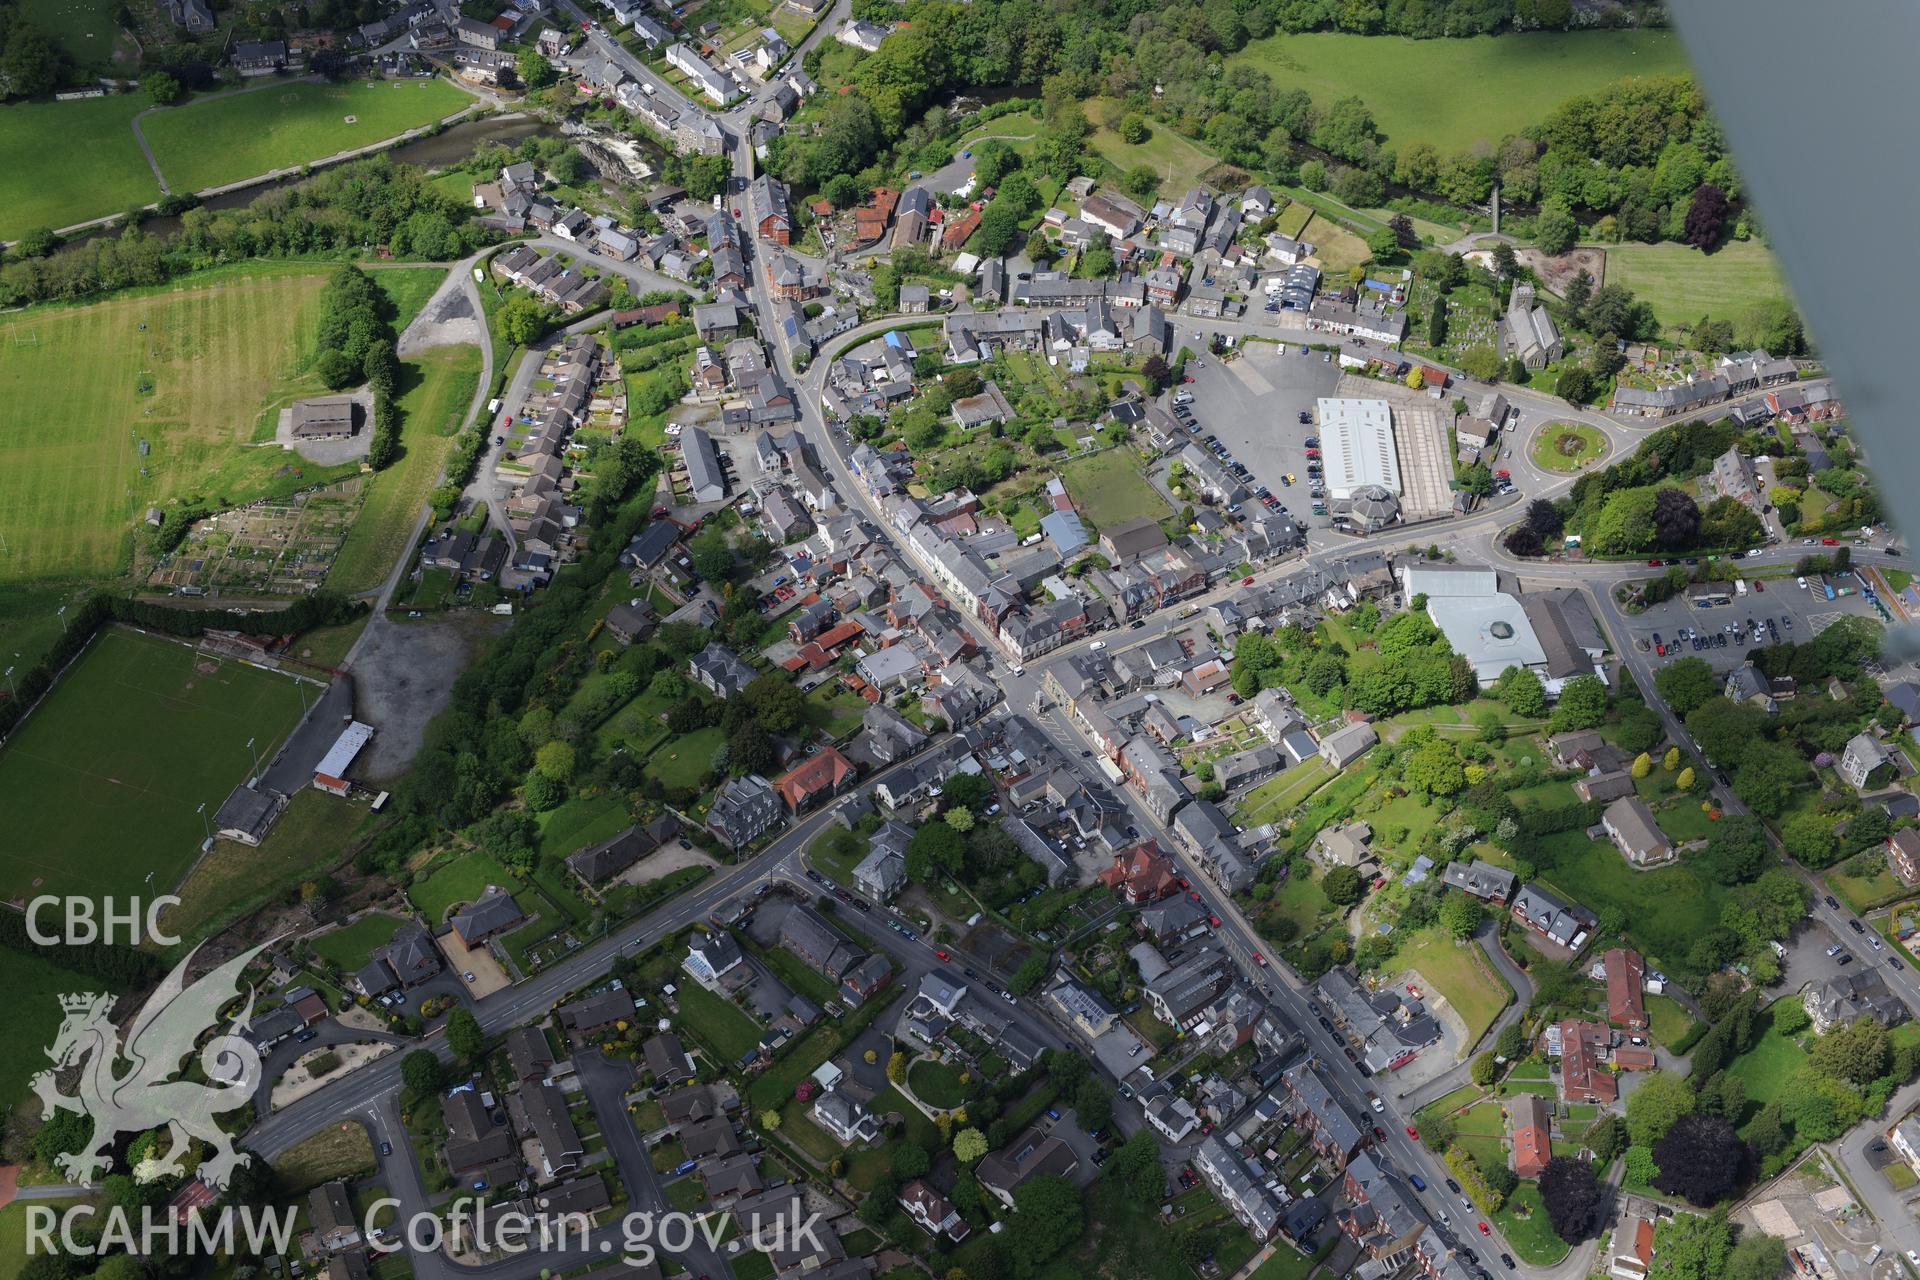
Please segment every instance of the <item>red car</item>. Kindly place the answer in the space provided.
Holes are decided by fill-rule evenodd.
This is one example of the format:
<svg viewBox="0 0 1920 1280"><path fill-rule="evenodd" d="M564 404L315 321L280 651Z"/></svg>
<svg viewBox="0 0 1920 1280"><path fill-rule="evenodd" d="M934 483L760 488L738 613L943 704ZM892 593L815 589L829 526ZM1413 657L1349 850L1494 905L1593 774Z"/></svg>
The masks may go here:
<svg viewBox="0 0 1920 1280"><path fill-rule="evenodd" d="M1831 537L1823 537L1820 542L1824 546L1838 546L1840 542L1836 539Z"/></svg>
<svg viewBox="0 0 1920 1280"><path fill-rule="evenodd" d="M1220 918L1216 915L1210 915L1208 919L1210 927L1217 929L1221 927L1221 923Z"/></svg>
<svg viewBox="0 0 1920 1280"><path fill-rule="evenodd" d="M652 509L651 515L654 519L667 517L668 511L664 506L657 506Z"/></svg>
<svg viewBox="0 0 1920 1280"><path fill-rule="evenodd" d="M1490 1236L1490 1228L1486 1222L1481 1221L1476 1224L1479 1231L1483 1236Z"/></svg>
<svg viewBox="0 0 1920 1280"><path fill-rule="evenodd" d="M949 961L951 957L948 952L943 949L936 949L936 957L943 962Z"/></svg>
<svg viewBox="0 0 1920 1280"><path fill-rule="evenodd" d="M1251 586L1254 582L1254 577L1250 575L1243 578L1241 586Z"/></svg>
<svg viewBox="0 0 1920 1280"><path fill-rule="evenodd" d="M1649 567L1661 567L1663 563L1660 559L1654 558L1650 558L1647 563Z"/></svg>
<svg viewBox="0 0 1920 1280"><path fill-rule="evenodd" d="M1751 582L1754 591L1762 593L1764 592L1764 585L1757 579Z"/></svg>
<svg viewBox="0 0 1920 1280"><path fill-rule="evenodd" d="M1405 1130L1408 1137L1417 1141L1420 1135L1414 1126L1408 1125Z"/></svg>
<svg viewBox="0 0 1920 1280"><path fill-rule="evenodd" d="M1495 475L1500 478L1510 478L1510 471L1502 469L1495 472Z"/></svg>
<svg viewBox="0 0 1920 1280"><path fill-rule="evenodd" d="M1267 967L1267 962L1264 956L1261 952L1256 951L1252 953L1253 958L1258 965L1262 967Z"/></svg>

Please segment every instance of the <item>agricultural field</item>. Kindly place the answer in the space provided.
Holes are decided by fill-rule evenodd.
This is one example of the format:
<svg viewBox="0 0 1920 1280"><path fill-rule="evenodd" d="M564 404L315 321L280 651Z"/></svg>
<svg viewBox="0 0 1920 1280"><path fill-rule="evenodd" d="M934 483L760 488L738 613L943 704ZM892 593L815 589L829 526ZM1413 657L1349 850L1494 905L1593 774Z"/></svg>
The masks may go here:
<svg viewBox="0 0 1920 1280"><path fill-rule="evenodd" d="M271 437L278 407L319 387L298 373L312 347L317 297L327 273L314 267L279 263L203 272L168 288L127 293L93 304L38 306L0 320L0 582L109 575L124 568L144 510L197 496L222 509L309 486L355 468L316 468L278 449L248 449L248 442Z"/></svg>
<svg viewBox="0 0 1920 1280"><path fill-rule="evenodd" d="M14 239L35 228L58 228L159 200L162 193L130 126L135 113L147 105L145 97L111 97L63 102L32 102L0 107L0 239ZM72 163L75 155L85 155L85 163Z"/></svg>
<svg viewBox="0 0 1920 1280"><path fill-rule="evenodd" d="M394 405L403 418L399 461L370 478L362 512L339 550L327 579L328 588L344 592L362 592L378 588L404 550L433 490L444 472L446 458L472 401L481 366L479 348L465 345L430 349L402 363Z"/></svg>
<svg viewBox="0 0 1920 1280"><path fill-rule="evenodd" d="M1104 529L1142 516L1160 521L1173 513L1165 500L1141 477L1138 459L1127 449L1111 449L1070 462L1061 469L1064 481L1081 512L1095 529Z"/></svg>
<svg viewBox="0 0 1920 1280"><path fill-rule="evenodd" d="M1710 255L1681 244L1626 244L1606 246L1605 282L1627 286L1640 299L1649 303L1663 327L1697 321L1702 315L1737 321L1752 305L1790 297L1774 256L1766 246L1753 241L1728 243Z"/></svg>
<svg viewBox="0 0 1920 1280"><path fill-rule="evenodd" d="M378 143L459 112L473 100L445 79L421 81L360 81L343 84L275 81L261 88L208 97L152 113L141 120L141 129L173 191L199 191L331 157L341 152Z"/></svg>
<svg viewBox="0 0 1920 1280"><path fill-rule="evenodd" d="M252 738L262 760L268 759L302 714L302 695L291 678L248 665L202 657L187 645L117 628L105 629L0 755L0 812L11 814L9 839L0 855L0 896L20 900L40 893L125 898L140 892L170 892L193 862L206 832L204 822L248 774L254 757L245 743Z"/></svg>
<svg viewBox="0 0 1920 1280"><path fill-rule="evenodd" d="M1415 140L1427 140L1444 153L1466 149L1477 142L1498 143L1502 137L1544 120L1559 103L1626 77L1685 74L1690 67L1678 37L1673 32L1648 30L1510 34L1459 39L1412 40L1341 33L1280 34L1252 42L1227 62L1258 66L1284 88L1304 88L1321 108L1352 94L1366 102L1388 144L1397 148Z"/></svg>

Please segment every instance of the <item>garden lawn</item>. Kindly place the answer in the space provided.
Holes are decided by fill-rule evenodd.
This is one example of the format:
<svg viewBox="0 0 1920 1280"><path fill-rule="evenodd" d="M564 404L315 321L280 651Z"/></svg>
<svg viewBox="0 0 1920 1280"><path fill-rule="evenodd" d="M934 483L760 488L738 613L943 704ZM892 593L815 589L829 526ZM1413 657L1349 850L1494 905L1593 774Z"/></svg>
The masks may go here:
<svg viewBox="0 0 1920 1280"><path fill-rule="evenodd" d="M573 798L538 818L541 828L540 854L561 855L610 839L631 825L633 820L620 794L604 794L590 799Z"/></svg>
<svg viewBox="0 0 1920 1280"><path fill-rule="evenodd" d="M439 484L454 439L473 400L481 365L479 348L466 345L429 349L401 364L394 410L402 416L400 459L368 481L364 505L342 545L327 578L328 588L350 594L377 589L408 547L432 490Z"/></svg>
<svg viewBox="0 0 1920 1280"><path fill-rule="evenodd" d="M1531 1266L1551 1266L1567 1255L1569 1246L1554 1233L1548 1219L1537 1184L1532 1182L1522 1182L1508 1200L1506 1206L1494 1215L1495 1222L1521 1260ZM1517 1207L1528 1211L1524 1217L1514 1211Z"/></svg>
<svg viewBox="0 0 1920 1280"><path fill-rule="evenodd" d="M1663 995L1646 996L1645 1005L1650 1021L1650 1033L1657 1043L1670 1049L1690 1033L1696 1022L1675 1000Z"/></svg>
<svg viewBox="0 0 1920 1280"><path fill-rule="evenodd" d="M1826 882L1833 892L1843 898L1856 913L1863 912L1878 904L1898 898L1906 891L1902 882L1892 873L1883 860L1877 858L1872 862L1873 869L1868 875L1862 876L1848 873L1839 868L1826 872Z"/></svg>
<svg viewBox="0 0 1920 1280"><path fill-rule="evenodd" d="M365 967L373 950L386 945L406 922L399 917L382 913L368 913L349 925L312 937L311 944L316 954L350 974Z"/></svg>
<svg viewBox="0 0 1920 1280"><path fill-rule="evenodd" d="M1541 860L1549 869L1541 877L1546 884L1597 913L1609 906L1619 907L1628 923L1628 934L1640 947L1651 967L1674 967L1701 934L1718 923L1725 890L1700 878L1683 864L1647 871L1630 871L1612 844L1591 842L1579 831L1551 835L1542 842L1552 855Z"/></svg>
<svg viewBox="0 0 1920 1280"><path fill-rule="evenodd" d="M1557 422L1538 429L1530 449L1530 457L1536 465L1546 470L1565 473L1579 470L1583 466L1604 456L1607 449L1606 437L1597 428L1586 424Z"/></svg>
<svg viewBox="0 0 1920 1280"><path fill-rule="evenodd" d="M329 271L310 264L273 263L226 268L185 278L169 287L125 292L90 304L37 306L0 317L0 586L27 580L103 576L124 570L145 510L197 495L216 507L236 506L356 472L357 466L318 468L278 449L248 449L249 442L271 434L279 405L319 389L317 381L297 375L313 349L317 297Z"/></svg>
<svg viewBox="0 0 1920 1280"><path fill-rule="evenodd" d="M132 116L149 103L142 97L110 96L64 102L32 102L0 107L0 239L16 239L33 228L59 228L160 200L162 193L131 129Z"/></svg>
<svg viewBox="0 0 1920 1280"><path fill-rule="evenodd" d="M951 1110L961 1105L964 1100L964 1092L959 1077L959 1072L950 1065L934 1059L922 1058L910 1065L907 1081L908 1086L919 1100L936 1110Z"/></svg>
<svg viewBox="0 0 1920 1280"><path fill-rule="evenodd" d="M437 927L445 918L447 910L456 904L474 902L484 893L489 884L511 889L516 882L494 857L472 849L432 872L427 878L410 889L409 896L431 927Z"/></svg>
<svg viewBox="0 0 1920 1280"><path fill-rule="evenodd" d="M701 729L693 733L671 738L649 757L644 769L645 774L665 787L696 787L711 767L715 751L727 741L724 730L716 726Z"/></svg>
<svg viewBox="0 0 1920 1280"><path fill-rule="evenodd" d="M762 1033L747 1015L727 1001L695 983L681 982L674 997L679 1005L681 1017L688 1027L730 1065L755 1048Z"/></svg>
<svg viewBox="0 0 1920 1280"><path fill-rule="evenodd" d="M1663 30L1508 34L1460 39L1413 40L1339 33L1282 34L1251 42L1227 64L1250 64L1268 72L1279 86L1305 89L1321 109L1346 96L1357 95L1366 103L1389 144L1400 149L1413 140L1427 140L1444 153L1463 150L1479 142L1497 144L1504 136L1541 122L1562 102L1625 77L1686 74L1690 67L1677 35Z"/></svg>
<svg viewBox="0 0 1920 1280"><path fill-rule="evenodd" d="M1315 756L1261 784L1243 796L1236 810L1244 826L1250 827L1271 821L1287 812L1334 776L1334 770L1319 757Z"/></svg>
<svg viewBox="0 0 1920 1280"><path fill-rule="evenodd" d="M1735 321L1754 303L1790 296L1772 253L1758 241L1729 243L1709 255L1682 244L1627 244L1606 246L1605 283L1624 285L1651 305L1661 324L1669 327L1698 320L1703 315Z"/></svg>
<svg viewBox="0 0 1920 1280"><path fill-rule="evenodd" d="M1476 1042L1513 998L1512 989L1492 969L1474 943L1458 944L1441 927L1433 926L1411 935L1402 945L1397 955L1398 963L1417 970L1424 981L1449 1002L1467 1025L1469 1044Z"/></svg>
<svg viewBox="0 0 1920 1280"><path fill-rule="evenodd" d="M473 100L445 79L389 81L357 81L341 84L275 81L260 87L198 99L148 115L140 126L172 191L196 191L318 161L345 151L378 143L452 115L471 105Z"/></svg>
<svg viewBox="0 0 1920 1280"><path fill-rule="evenodd" d="M1729 1072L1740 1077L1745 1085L1749 1114L1755 1114L1768 1103L1778 1099L1793 1076L1810 1061L1809 1054L1791 1037L1774 1031L1771 1005L1763 1014L1763 1026L1752 1048L1728 1064Z"/></svg>
<svg viewBox="0 0 1920 1280"><path fill-rule="evenodd" d="M205 821L252 769L249 738L266 760L301 717L302 695L292 678L247 664L201 657L188 645L111 626L102 631L0 754L0 812L8 815L7 839L0 843L0 896L17 901L44 894L120 898L172 891L192 865L207 831Z"/></svg>

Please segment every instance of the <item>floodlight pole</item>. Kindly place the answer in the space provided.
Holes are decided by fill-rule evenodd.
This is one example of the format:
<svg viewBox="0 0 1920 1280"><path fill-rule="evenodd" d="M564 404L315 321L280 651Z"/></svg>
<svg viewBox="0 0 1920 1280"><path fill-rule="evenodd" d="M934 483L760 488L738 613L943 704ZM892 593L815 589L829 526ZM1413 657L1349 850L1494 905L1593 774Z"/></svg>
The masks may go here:
<svg viewBox="0 0 1920 1280"><path fill-rule="evenodd" d="M206 805L204 801L196 807L196 813L203 817L203 827L206 833L206 839L210 842L212 838L210 824L204 813Z"/></svg>

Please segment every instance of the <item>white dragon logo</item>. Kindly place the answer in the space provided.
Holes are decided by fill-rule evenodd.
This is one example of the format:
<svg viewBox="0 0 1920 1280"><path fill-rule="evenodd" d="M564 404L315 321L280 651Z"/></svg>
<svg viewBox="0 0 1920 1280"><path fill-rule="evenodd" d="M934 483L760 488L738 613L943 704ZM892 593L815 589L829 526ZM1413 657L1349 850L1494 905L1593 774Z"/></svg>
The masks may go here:
<svg viewBox="0 0 1920 1280"><path fill-rule="evenodd" d="M215 1118L247 1104L261 1075L261 1057L256 1047L235 1032L249 1024L253 1009L252 991L226 1031L208 1040L198 1058L208 1083L172 1079L203 1033L218 1025L220 1008L238 993L240 972L268 943L239 954L188 987L184 976L198 948L188 954L147 1001L121 1042L111 1016L113 997L92 992L60 996L64 1019L47 1053L55 1066L32 1077L48 1117L58 1110L74 1111L93 1121L92 1135L78 1153L59 1155L55 1163L76 1184L91 1185L113 1165L109 1148L118 1135L166 1127L170 1134L168 1151L140 1168L143 1181L182 1173L188 1139L199 1139L213 1149L197 1172L213 1189L225 1189L234 1170L251 1159L237 1152ZM77 1094L60 1091L55 1072L80 1065ZM114 1069L123 1059L130 1069L118 1075Z"/></svg>

